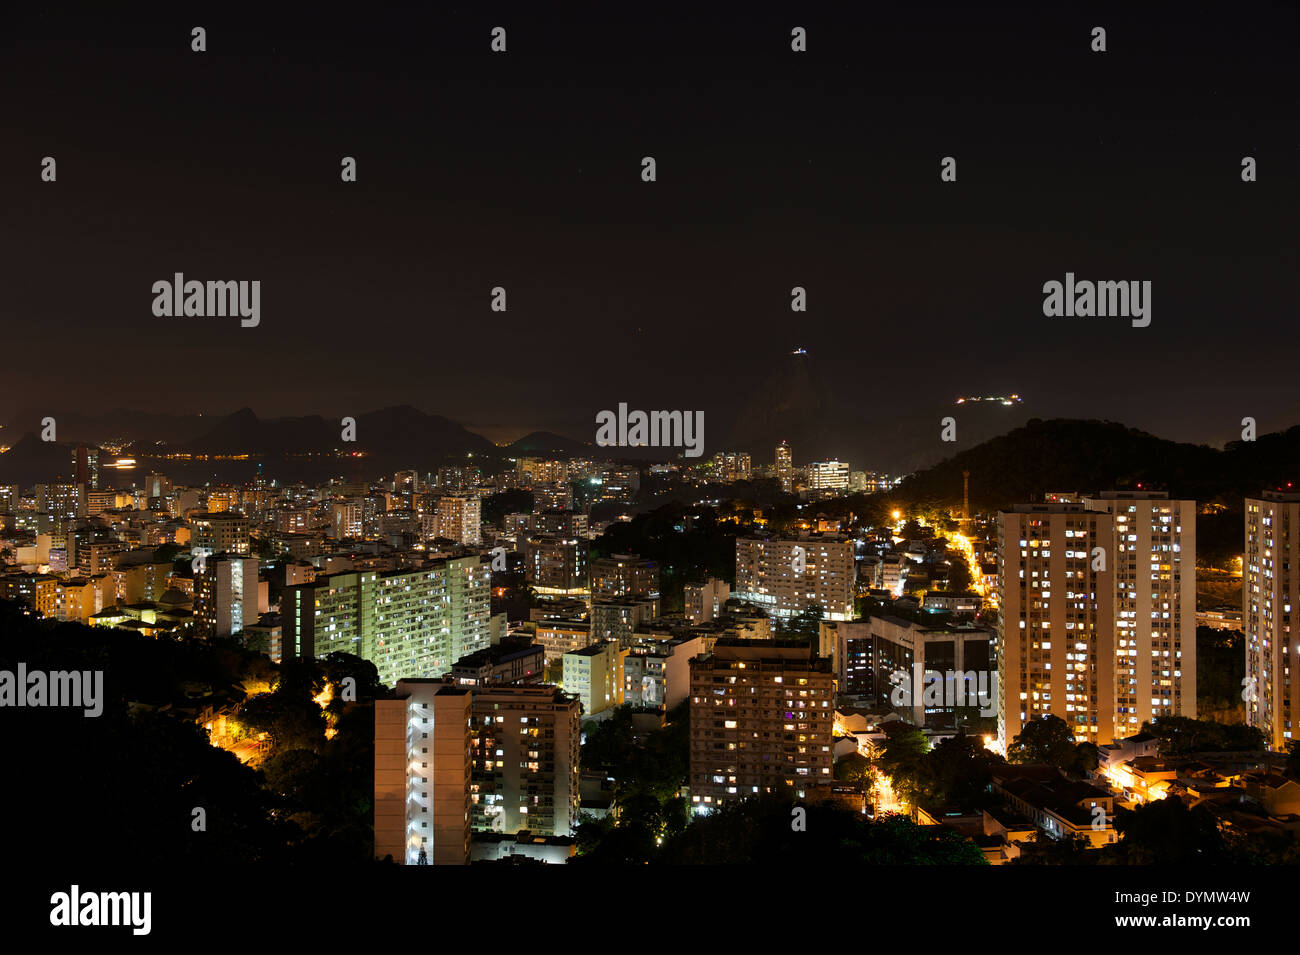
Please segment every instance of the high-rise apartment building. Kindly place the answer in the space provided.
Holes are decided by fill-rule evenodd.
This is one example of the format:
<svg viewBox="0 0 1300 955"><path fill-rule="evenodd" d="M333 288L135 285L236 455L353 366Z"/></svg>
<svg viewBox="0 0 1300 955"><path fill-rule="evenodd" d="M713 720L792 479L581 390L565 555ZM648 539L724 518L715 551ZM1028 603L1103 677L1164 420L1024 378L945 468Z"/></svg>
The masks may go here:
<svg viewBox="0 0 1300 955"><path fill-rule="evenodd" d="M587 514L564 509L536 508L534 514L530 515L528 527L535 535L588 538L589 519Z"/></svg>
<svg viewBox="0 0 1300 955"><path fill-rule="evenodd" d="M468 689L437 681L420 679L399 681L395 689L395 699L375 701L374 818L375 858L389 858L402 865L468 865L471 833L470 785L473 748L471 732L471 696Z"/></svg>
<svg viewBox="0 0 1300 955"><path fill-rule="evenodd" d="M481 543L481 500L476 496L448 496L440 499L438 503L438 514L439 536L450 539L462 544L475 545Z"/></svg>
<svg viewBox="0 0 1300 955"><path fill-rule="evenodd" d="M997 705L996 631L971 624L917 622L884 615L875 615L859 620L843 622L822 622L818 642L830 652L839 696L871 709L891 709L914 726L951 730L970 724L985 705ZM898 686L906 685L908 694L895 696ZM929 683L935 675L942 678L942 685Z"/></svg>
<svg viewBox="0 0 1300 955"><path fill-rule="evenodd" d="M76 483L83 485L89 490L99 489L99 461L100 449L95 447L88 448L83 444L78 444L72 454L72 460Z"/></svg>
<svg viewBox="0 0 1300 955"><path fill-rule="evenodd" d="M534 499L534 510L567 510L573 507L574 501L572 490L570 484L550 484L540 485L534 484L532 488Z"/></svg>
<svg viewBox="0 0 1300 955"><path fill-rule="evenodd" d="M720 638L710 654L694 657L690 663L690 787L692 808L700 813L732 801L767 794L781 794L804 799L813 788L832 784L834 692L830 660L816 655L810 647L790 641L771 640L755 641Z"/></svg>
<svg viewBox="0 0 1300 955"><path fill-rule="evenodd" d="M392 484L393 492L399 494L418 494L421 490L421 486L418 472L414 470L403 470L395 472Z"/></svg>
<svg viewBox="0 0 1300 955"><path fill-rule="evenodd" d="M238 505L238 493L235 489L228 487L218 487L208 491L205 501L206 510L213 514L227 512Z"/></svg>
<svg viewBox="0 0 1300 955"><path fill-rule="evenodd" d="M777 447L775 453L775 468L776 476L780 483L783 491L788 493L794 491L794 472L792 456L792 448L783 440Z"/></svg>
<svg viewBox="0 0 1300 955"><path fill-rule="evenodd" d="M0 599L8 600L20 603L32 615L48 618L54 618L58 612L58 603L59 580L52 575L24 573L0 576Z"/></svg>
<svg viewBox="0 0 1300 955"><path fill-rule="evenodd" d="M601 484L601 500L630 500L638 493L640 486L640 470L633 467L610 467L602 470L600 478Z"/></svg>
<svg viewBox="0 0 1300 955"><path fill-rule="evenodd" d="M516 473L518 478L524 486L564 484L568 479L569 467L568 461L550 460L545 460L533 458L519 458L516 462Z"/></svg>
<svg viewBox="0 0 1300 955"><path fill-rule="evenodd" d="M390 685L401 679L441 677L459 659L487 646L490 641L490 564L486 558L475 556L433 561L421 568L390 571L355 571L319 577L313 582L285 588L282 600L284 651L286 657L315 658L338 650L358 655L376 664L381 682Z"/></svg>
<svg viewBox="0 0 1300 955"><path fill-rule="evenodd" d="M86 516L86 486L73 483L36 484L36 509L39 515L38 532L51 534L54 548L65 548L68 533L73 529L78 518Z"/></svg>
<svg viewBox="0 0 1300 955"><path fill-rule="evenodd" d="M538 622L535 640L543 646L545 663L549 665L561 660L565 653L590 645L593 641L590 624L585 622L561 620Z"/></svg>
<svg viewBox="0 0 1300 955"><path fill-rule="evenodd" d="M751 456L745 452L736 452L726 451L717 453L712 462L712 475L715 480L726 483L751 480L752 472Z"/></svg>
<svg viewBox="0 0 1300 955"><path fill-rule="evenodd" d="M854 615L855 564L852 540L842 535L823 534L794 538L737 538L736 543L736 587L731 596L757 605L772 615L783 617L798 616L813 604L821 606L824 619L849 621Z"/></svg>
<svg viewBox="0 0 1300 955"><path fill-rule="evenodd" d="M703 636L695 635L682 639L637 639L624 660L625 702L636 707L657 708L668 712L688 698L690 689L689 659L705 651Z"/></svg>
<svg viewBox="0 0 1300 955"><path fill-rule="evenodd" d="M1300 712L1300 674L1296 658L1300 648L1295 627L1300 621L1300 539L1300 491L1267 491L1245 500L1245 543L1243 555L1243 622L1246 640L1246 684L1244 693L1247 723L1261 730L1269 747L1281 751L1295 736L1294 722Z"/></svg>
<svg viewBox="0 0 1300 955"><path fill-rule="evenodd" d="M231 511L216 513L204 512L193 514L189 519L192 534L191 543L193 547L201 547L214 554L226 553L240 555L250 554L250 520L241 513Z"/></svg>
<svg viewBox="0 0 1300 955"><path fill-rule="evenodd" d="M1025 506L1000 514L998 659L999 665L999 738L1011 742L1029 720L1053 714L1067 721L1077 740L1103 744L1137 733L1144 721L1170 715L1195 716L1195 502L1170 500L1156 492L1104 494L1078 501L1061 500Z"/></svg>
<svg viewBox="0 0 1300 955"><path fill-rule="evenodd" d="M1086 511L1080 503L1042 503L999 514L999 572L1000 609L998 633L999 695L999 740L1008 745L1028 721L1052 714L1066 720L1077 741L1105 745L1115 738L1114 670L1115 638L1113 560L1094 569L1093 548L1113 548L1114 520L1110 513Z"/></svg>
<svg viewBox="0 0 1300 955"><path fill-rule="evenodd" d="M223 638L242 632L246 624L256 623L258 619L258 562L257 558L226 555L207 558L202 571L194 576L194 619L195 635L202 639Z"/></svg>
<svg viewBox="0 0 1300 955"><path fill-rule="evenodd" d="M1161 491L1115 491L1084 498L1085 508L1113 514L1115 538L1107 556L1111 563L1115 592L1115 675L1116 737L1136 735L1143 723L1165 716L1197 716L1196 646L1196 502L1173 499Z"/></svg>
<svg viewBox="0 0 1300 955"><path fill-rule="evenodd" d="M145 497L150 500L164 498L171 489L170 480L164 475L157 472L152 472L146 475L143 489Z"/></svg>
<svg viewBox="0 0 1300 955"><path fill-rule="evenodd" d="M541 683L545 665L545 647L534 642L527 636L518 637L504 636L499 641L455 661L449 673L448 680L462 686L479 687L506 684Z"/></svg>
<svg viewBox="0 0 1300 955"><path fill-rule="evenodd" d="M359 498L346 498L332 502L331 510L331 535L339 539L354 539L363 537L365 529L365 513L364 502Z"/></svg>
<svg viewBox="0 0 1300 955"><path fill-rule="evenodd" d="M584 538L542 534L528 536L524 544L525 580L540 594L563 596L587 595L590 591L588 554L589 542Z"/></svg>
<svg viewBox="0 0 1300 955"><path fill-rule="evenodd" d="M112 490L89 490L86 495L87 501L87 514L94 516L115 508L119 497L119 492ZM4 507L0 507L1 512Z"/></svg>
<svg viewBox="0 0 1300 955"><path fill-rule="evenodd" d="M572 836L578 822L580 765L580 702L551 686L494 686L475 688L472 693L473 755L471 785L471 823L475 830L514 833L525 829L539 836Z"/></svg>
<svg viewBox="0 0 1300 955"><path fill-rule="evenodd" d="M114 581L107 573L88 577L75 577L57 582L55 600L55 616L60 620L87 623L91 617L113 603Z"/></svg>
<svg viewBox="0 0 1300 955"><path fill-rule="evenodd" d="M625 648L630 647L634 633L642 624L659 617L659 601L657 597L593 598L590 613L590 627L593 640L614 640Z"/></svg>

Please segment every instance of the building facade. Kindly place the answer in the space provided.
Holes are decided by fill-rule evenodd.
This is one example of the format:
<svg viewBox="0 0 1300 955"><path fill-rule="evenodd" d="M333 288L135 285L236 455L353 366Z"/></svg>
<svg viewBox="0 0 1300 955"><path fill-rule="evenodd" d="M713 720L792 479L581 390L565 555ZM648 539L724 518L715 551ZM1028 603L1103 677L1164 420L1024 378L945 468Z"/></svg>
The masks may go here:
<svg viewBox="0 0 1300 955"><path fill-rule="evenodd" d="M475 556L432 561L423 567L384 572L358 571L320 576L313 582L285 588L282 600L284 652L287 657L313 658L337 651L358 655L377 665L380 680L389 686L402 679L441 677L456 661L490 643L490 565L487 558Z"/></svg>
<svg viewBox="0 0 1300 955"><path fill-rule="evenodd" d="M791 493L794 489L794 471L792 455L792 448L783 440L776 448L774 465L776 476L784 492Z"/></svg>
<svg viewBox="0 0 1300 955"><path fill-rule="evenodd" d="M732 801L767 794L781 794L800 799L832 782L834 691L830 660L816 656L809 647L785 641L719 641L711 653L691 659L690 736L690 788L692 809L703 813Z"/></svg>
<svg viewBox="0 0 1300 955"><path fill-rule="evenodd" d="M389 858L401 865L465 865L469 862L471 833L472 699L469 690L432 680L400 680L395 689L395 699L375 701L374 822L375 858Z"/></svg>
<svg viewBox="0 0 1300 955"><path fill-rule="evenodd" d="M259 618L258 593L258 562L257 558L226 555L206 559L203 571L195 575L194 590L194 617L195 635L201 639L224 638L242 632L247 624L255 624Z"/></svg>
<svg viewBox="0 0 1300 955"><path fill-rule="evenodd" d="M826 534L792 538L737 538L736 543L736 586L732 596L758 606L774 616L791 617L804 613L811 604L820 605L824 619L849 621L854 615L855 568L853 542L845 536Z"/></svg>
<svg viewBox="0 0 1300 955"><path fill-rule="evenodd" d="M482 542L481 529L481 500L476 496L448 496L440 499L438 503L438 518L439 536L467 545L476 545Z"/></svg>
<svg viewBox="0 0 1300 955"><path fill-rule="evenodd" d="M1246 683L1244 694L1248 724L1261 729L1270 748L1281 751L1295 735L1294 721L1300 710L1300 663L1296 658L1300 648L1294 627L1300 622L1300 554L1296 553L1300 532L1300 492L1267 491L1245 500L1245 538L1243 556L1243 623L1246 640Z"/></svg>
<svg viewBox="0 0 1300 955"><path fill-rule="evenodd" d="M578 822L580 766L580 702L551 686L487 686L473 690L472 714L474 739L471 786L471 820L473 829L513 834L525 829L539 836L572 836Z"/></svg>
<svg viewBox="0 0 1300 955"><path fill-rule="evenodd" d="M1013 740L1027 721L1052 713L1068 722L1077 740L1101 745L1137 733L1144 721L1172 715L1195 717L1195 504L1147 492L1137 495L1122 493L1028 505L1000 514L998 651L1000 691L999 735L1004 743Z"/></svg>
<svg viewBox="0 0 1300 955"><path fill-rule="evenodd" d="M562 658L562 684L565 692L575 695L581 702L583 716L595 716L623 703L625 690L624 660L629 653L615 642L599 642L564 654Z"/></svg>

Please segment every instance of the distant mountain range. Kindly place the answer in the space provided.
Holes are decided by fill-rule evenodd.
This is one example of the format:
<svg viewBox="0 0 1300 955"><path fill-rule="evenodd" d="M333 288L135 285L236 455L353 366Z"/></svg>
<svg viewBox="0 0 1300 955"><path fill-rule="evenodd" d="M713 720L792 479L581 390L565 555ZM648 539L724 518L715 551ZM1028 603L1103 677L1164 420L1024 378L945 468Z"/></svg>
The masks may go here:
<svg viewBox="0 0 1300 955"><path fill-rule="evenodd" d="M344 442L342 420L328 420L319 416L261 419L250 409L243 408L217 421L205 432L185 443L181 449L192 453L214 453L303 454L338 449L363 451L369 454L426 457L435 456L497 453L500 449L487 439L442 416L430 415L409 406L397 406L355 416L355 442Z"/></svg>
<svg viewBox="0 0 1300 955"><path fill-rule="evenodd" d="M25 411L14 417L0 433L0 439L14 447L0 458L0 482L27 485L72 475L72 453L79 442L98 447L102 442L124 443L126 451L142 461L167 454L210 455L248 454L267 461L270 477L282 469L274 462L316 454L325 456L314 469L300 463L289 469L307 480L314 472L331 473L342 468L332 454L356 450L364 454L366 472L407 468L430 469L457 460L480 456L489 465L510 457L539 454L580 455L594 450L580 441L547 432L532 432L502 448L448 418L428 414L410 406L395 406L355 416L355 442L344 442L342 422L318 416L259 418L252 409L242 408L226 416L166 415L117 410L98 415ZM44 417L55 418L57 443L39 440ZM181 466L167 460L157 466L175 471Z"/></svg>

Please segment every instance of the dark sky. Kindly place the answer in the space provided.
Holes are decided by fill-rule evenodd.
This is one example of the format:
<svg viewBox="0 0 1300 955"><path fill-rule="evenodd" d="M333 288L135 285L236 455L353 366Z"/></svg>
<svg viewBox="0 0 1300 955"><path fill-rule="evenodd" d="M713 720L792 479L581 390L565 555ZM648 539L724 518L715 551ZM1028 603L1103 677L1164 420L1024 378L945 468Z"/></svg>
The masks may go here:
<svg viewBox="0 0 1300 955"><path fill-rule="evenodd" d="M247 404L262 415L349 414L404 402L504 437L541 427L590 438L600 408L703 409L711 422L727 421L790 348L805 346L845 400L873 403L886 417L897 400L945 405L960 393L1021 392L1034 414L1117 419L1174 439L1216 441L1237 437L1244 414L1268 431L1300 423L1296 368L1297 14L1293 4L1143 4L1143 14L1053 3L991 11L980 5L789 4L786 12L739 4L708 12L658 3L563 4L555 13L479 3L392 14L368 6L276 20L260 8L80 16L16 12L0 35L1 208L0 422L22 407L128 407L225 413ZM1153 324L1141 330L1118 318L1046 319L1041 286L1069 270L1081 278L1153 281ZM262 325L243 330L236 319L154 318L150 285L179 271L189 278L261 280ZM809 313L789 312L791 286L808 287ZM957 157L958 183L939 182L939 157ZM358 158L359 183L339 182L342 156ZM809 52L790 52L790 27L808 28ZM489 311L492 286L508 288L509 312ZM1241 156L1258 159L1259 182L1240 182ZM208 28L208 53L189 51L193 25ZM489 30L507 28L508 53L490 53ZM58 159L58 183L39 182L44 155ZM658 183L639 181L643 155L657 158ZM1094 25L1108 28L1108 52L1089 51Z"/></svg>

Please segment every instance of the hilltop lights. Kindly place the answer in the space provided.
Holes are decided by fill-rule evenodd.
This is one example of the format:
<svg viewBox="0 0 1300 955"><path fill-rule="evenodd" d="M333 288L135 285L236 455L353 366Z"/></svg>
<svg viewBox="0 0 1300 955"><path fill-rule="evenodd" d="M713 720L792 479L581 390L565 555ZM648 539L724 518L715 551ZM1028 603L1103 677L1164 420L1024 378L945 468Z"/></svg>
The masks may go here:
<svg viewBox="0 0 1300 955"><path fill-rule="evenodd" d="M955 401L955 404L960 405L970 402L977 403L981 402L996 403L1005 406L1009 406L1022 403L1024 399L1019 394L1015 393L1005 396L1000 395L994 396L974 396L968 395L958 396Z"/></svg>

